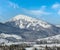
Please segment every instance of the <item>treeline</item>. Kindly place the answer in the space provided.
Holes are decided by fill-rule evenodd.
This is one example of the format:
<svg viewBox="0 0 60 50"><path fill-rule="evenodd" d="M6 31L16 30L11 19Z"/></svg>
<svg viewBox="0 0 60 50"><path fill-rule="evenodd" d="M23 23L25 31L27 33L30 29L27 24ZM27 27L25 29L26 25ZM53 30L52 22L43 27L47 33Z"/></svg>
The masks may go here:
<svg viewBox="0 0 60 50"><path fill-rule="evenodd" d="M28 48L32 47L33 49L30 50L60 50L60 47L52 46L54 47L49 47L46 45L45 47L41 46L39 46L39 48L31 46L26 45L26 44L21 45L23 44L19 45L15 45L5 46L7 45L3 46L0 46L0 50L27 50L24 48Z"/></svg>
<svg viewBox="0 0 60 50"><path fill-rule="evenodd" d="M0 46L0 50L25 50L26 47L32 47L26 44L22 44L18 45L20 44L17 45L13 44L15 45L5 46L7 45L3 46Z"/></svg>

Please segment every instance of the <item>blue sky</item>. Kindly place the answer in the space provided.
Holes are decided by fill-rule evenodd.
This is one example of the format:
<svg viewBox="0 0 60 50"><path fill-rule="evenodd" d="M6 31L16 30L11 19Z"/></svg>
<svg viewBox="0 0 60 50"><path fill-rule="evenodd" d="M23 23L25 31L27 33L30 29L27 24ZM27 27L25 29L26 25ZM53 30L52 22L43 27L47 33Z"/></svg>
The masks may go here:
<svg viewBox="0 0 60 50"><path fill-rule="evenodd" d="M53 24L60 24L60 0L0 0L0 22L4 22L17 15L22 14L26 15L40 19L41 19Z"/></svg>

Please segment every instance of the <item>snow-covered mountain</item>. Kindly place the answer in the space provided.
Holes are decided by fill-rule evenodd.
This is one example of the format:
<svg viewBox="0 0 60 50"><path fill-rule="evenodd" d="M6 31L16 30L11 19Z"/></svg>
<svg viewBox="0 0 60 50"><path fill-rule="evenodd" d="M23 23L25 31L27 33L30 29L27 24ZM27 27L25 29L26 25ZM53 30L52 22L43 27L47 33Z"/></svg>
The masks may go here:
<svg viewBox="0 0 60 50"><path fill-rule="evenodd" d="M19 35L24 39L28 41L33 41L40 38L51 36L55 35L60 34L60 28L57 27L47 22L37 19L24 15L18 15L14 17L5 23L3 24L0 23L0 32L6 33L9 34L15 34Z"/></svg>
<svg viewBox="0 0 60 50"><path fill-rule="evenodd" d="M46 28L50 28L52 26L46 22L45 22L41 20L36 19L25 15L18 15L14 17L8 22L12 24L10 25L13 25L15 26L13 27L18 27L22 29L26 28L25 29L32 27L33 31L34 30L39 27L42 26L40 27ZM15 24L16 25L14 25L14 24ZM36 27L36 28L35 29L35 27Z"/></svg>

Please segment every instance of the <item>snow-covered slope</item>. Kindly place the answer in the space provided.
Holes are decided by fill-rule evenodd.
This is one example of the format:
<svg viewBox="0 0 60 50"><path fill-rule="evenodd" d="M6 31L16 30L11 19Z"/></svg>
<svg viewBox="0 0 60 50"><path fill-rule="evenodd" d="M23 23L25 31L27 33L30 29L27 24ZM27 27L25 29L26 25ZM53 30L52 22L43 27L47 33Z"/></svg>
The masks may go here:
<svg viewBox="0 0 60 50"><path fill-rule="evenodd" d="M0 34L0 38L6 38L11 37L17 39L22 39L22 37L17 35L12 34L8 34L2 33Z"/></svg>
<svg viewBox="0 0 60 50"><path fill-rule="evenodd" d="M60 25L57 25L55 26L60 28Z"/></svg>
<svg viewBox="0 0 60 50"><path fill-rule="evenodd" d="M60 33L59 35L57 35L45 38L37 39L38 41L41 40L47 40L58 39L59 41L60 37Z"/></svg>
<svg viewBox="0 0 60 50"><path fill-rule="evenodd" d="M17 34L17 35L20 35L24 39L28 41L33 41L39 38L48 37L48 36L53 36L54 35L60 34L60 28L57 27L51 24L46 22L39 19L36 19L29 16L26 16L26 15L18 15L9 20L9 21L6 22L6 23L4 23L5 25L2 26L0 23L0 30L1 32L10 34L10 33ZM6 24L7 26L5 27ZM7 26L8 26L8 27ZM3 28L2 28L3 27ZM1 30L2 29L2 30Z"/></svg>
<svg viewBox="0 0 60 50"><path fill-rule="evenodd" d="M0 44L4 43L8 43L8 40L1 38L0 39Z"/></svg>
<svg viewBox="0 0 60 50"><path fill-rule="evenodd" d="M9 34L1 33L0 36L0 45L2 43L6 43L17 42L23 39L22 38L22 37L18 35L13 34Z"/></svg>
<svg viewBox="0 0 60 50"><path fill-rule="evenodd" d="M45 38L37 39L37 41L39 41L42 42L40 41L44 42L45 41L47 43L53 43L51 44L56 43L60 43L60 34L58 35L57 35Z"/></svg>

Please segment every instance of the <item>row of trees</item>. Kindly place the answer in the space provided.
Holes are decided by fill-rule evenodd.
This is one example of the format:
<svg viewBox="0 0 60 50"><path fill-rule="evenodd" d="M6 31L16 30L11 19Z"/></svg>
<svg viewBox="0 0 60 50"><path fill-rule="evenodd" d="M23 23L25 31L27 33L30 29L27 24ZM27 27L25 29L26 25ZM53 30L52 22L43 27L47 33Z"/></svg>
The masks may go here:
<svg viewBox="0 0 60 50"><path fill-rule="evenodd" d="M21 45L17 44L17 45L13 45L7 46L6 45L0 46L0 50L25 50L26 47L32 47L26 44L19 44Z"/></svg>
<svg viewBox="0 0 60 50"><path fill-rule="evenodd" d="M27 46L23 45L25 46L19 45L13 45L9 46L0 46L0 50L25 50L26 47L30 48L29 47L31 46ZM60 50L60 47L55 47L57 46L51 47L45 46L47 47L40 47L40 50ZM39 50L36 48L32 49L35 50ZM43 48L45 49L42 49Z"/></svg>

